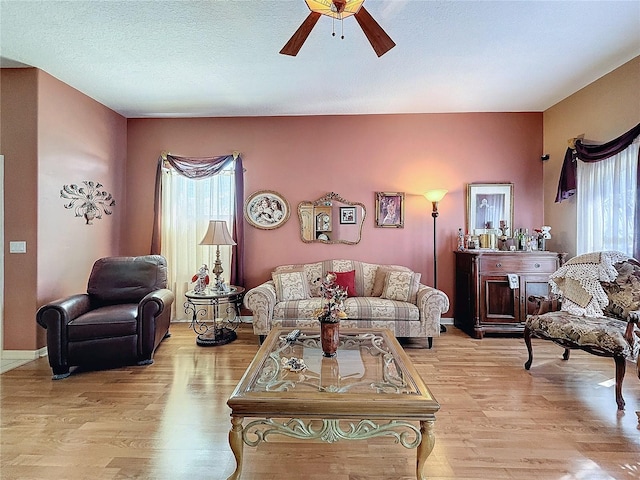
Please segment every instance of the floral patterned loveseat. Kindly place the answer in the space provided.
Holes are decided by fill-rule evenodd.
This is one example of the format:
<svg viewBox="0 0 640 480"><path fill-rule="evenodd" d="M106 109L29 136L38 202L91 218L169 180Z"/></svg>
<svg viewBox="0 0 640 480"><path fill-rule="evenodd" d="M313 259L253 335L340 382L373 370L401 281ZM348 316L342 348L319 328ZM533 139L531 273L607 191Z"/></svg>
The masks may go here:
<svg viewBox="0 0 640 480"><path fill-rule="evenodd" d="M637 373L640 378L640 361L638 354L640 343L637 328L640 315L640 263L619 252L596 252L573 257L549 278L553 296L549 298L531 298L538 301L538 310L525 321L524 339L529 356L524 368L529 370L533 359L531 338L535 337L550 340L565 348L563 359L568 361L570 349L579 349L600 356L613 357L616 368L616 401L619 410L623 410L625 404L622 394L622 385L627 361L637 361Z"/></svg>
<svg viewBox="0 0 640 480"><path fill-rule="evenodd" d="M320 293L321 279L329 272L336 272L337 283L347 287L348 298L344 302L347 319L341 320L341 325L347 328L388 328L398 337L426 338L431 349L433 336L439 336L441 315L449 310L449 299L444 292L420 283L420 275L403 266L374 264L351 260L327 260L314 263L278 266L272 273L272 279L248 291L244 297L244 305L253 312L253 323L254 333L262 338L275 326L298 328L319 325L313 313L324 304Z"/></svg>

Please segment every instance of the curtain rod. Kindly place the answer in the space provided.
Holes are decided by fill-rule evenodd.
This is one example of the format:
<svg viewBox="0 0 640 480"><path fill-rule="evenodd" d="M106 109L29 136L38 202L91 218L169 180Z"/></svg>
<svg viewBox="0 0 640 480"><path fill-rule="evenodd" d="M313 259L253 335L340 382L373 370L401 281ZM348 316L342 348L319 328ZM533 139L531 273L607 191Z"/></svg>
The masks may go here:
<svg viewBox="0 0 640 480"><path fill-rule="evenodd" d="M161 154L161 158L166 161L167 159L167 155L171 153L167 151L162 151ZM233 151L232 154L234 160L238 158L239 155L240 157L240 152L238 151Z"/></svg>

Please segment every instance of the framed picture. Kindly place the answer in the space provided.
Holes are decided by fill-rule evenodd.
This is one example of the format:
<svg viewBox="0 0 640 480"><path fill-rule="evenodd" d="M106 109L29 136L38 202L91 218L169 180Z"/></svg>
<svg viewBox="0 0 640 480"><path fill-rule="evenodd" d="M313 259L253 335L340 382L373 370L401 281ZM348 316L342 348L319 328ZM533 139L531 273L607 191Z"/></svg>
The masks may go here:
<svg viewBox="0 0 640 480"><path fill-rule="evenodd" d="M260 229L274 229L280 227L289 219L290 213L290 208L289 204L285 198L277 192L269 190L262 190L251 194L246 200L244 206L244 214L245 218L250 225Z"/></svg>
<svg viewBox="0 0 640 480"><path fill-rule="evenodd" d="M356 211L356 207L340 207L340 224L356 224L357 222Z"/></svg>
<svg viewBox="0 0 640 480"><path fill-rule="evenodd" d="M404 200L405 196L404 192L376 192L375 213L375 226L379 227L404 228Z"/></svg>
<svg viewBox="0 0 640 480"><path fill-rule="evenodd" d="M513 228L513 183L490 183L488 184L468 184L467 189L467 231L472 234L488 233L485 231L499 229L504 230Z"/></svg>

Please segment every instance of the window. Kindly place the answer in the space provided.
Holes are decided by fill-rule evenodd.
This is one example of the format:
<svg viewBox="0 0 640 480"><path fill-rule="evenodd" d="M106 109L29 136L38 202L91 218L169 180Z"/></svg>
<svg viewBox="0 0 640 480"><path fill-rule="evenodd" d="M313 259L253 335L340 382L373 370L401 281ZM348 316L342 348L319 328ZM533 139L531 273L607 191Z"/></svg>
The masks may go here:
<svg viewBox="0 0 640 480"><path fill-rule="evenodd" d="M185 292L193 288L191 279L202 264L206 264L211 272L215 258L216 247L199 245L205 233L210 220L225 220L230 232L233 232L233 222L235 199L234 174L234 165L232 161L228 166L217 175L201 179L191 179L180 174L172 168L162 170L162 211L161 254L167 259L169 288L174 291L177 300L173 305L172 318L184 318L185 314L181 309L183 303L181 299ZM224 271L222 275L228 283L231 270L231 246L220 246L221 260Z"/></svg>
<svg viewBox="0 0 640 480"><path fill-rule="evenodd" d="M635 212L638 207L636 203L638 155L640 144L640 137L634 140L630 146L618 154L598 162L587 163L577 160L577 254L606 250L618 250L632 257L634 252L634 232Z"/></svg>

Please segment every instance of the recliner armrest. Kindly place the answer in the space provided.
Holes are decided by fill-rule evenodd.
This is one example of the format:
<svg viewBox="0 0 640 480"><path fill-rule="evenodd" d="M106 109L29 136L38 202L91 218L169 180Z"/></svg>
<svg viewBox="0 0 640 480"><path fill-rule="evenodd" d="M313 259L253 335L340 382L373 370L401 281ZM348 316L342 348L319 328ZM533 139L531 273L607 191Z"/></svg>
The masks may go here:
<svg viewBox="0 0 640 480"><path fill-rule="evenodd" d="M77 294L71 296L59 299L49 303L43 306L37 311L36 316L37 323L46 329L47 339L47 353L49 358L49 362L53 370L54 378L65 378L69 373L67 342L67 328L68 323L91 310L91 302L88 294Z"/></svg>
<svg viewBox="0 0 640 480"><path fill-rule="evenodd" d="M155 303L155 312L152 316L156 316L164 311L165 307L171 306L175 299L175 295L170 289L160 289L151 292L144 297L140 301L138 305L139 318L142 319L144 314L145 309Z"/></svg>
<svg viewBox="0 0 640 480"><path fill-rule="evenodd" d="M37 311L36 317L37 323L46 329L52 327L59 328L63 325L67 325L70 321L88 312L91 308L90 298L88 294L77 294L71 296L62 298L51 302L43 306Z"/></svg>

